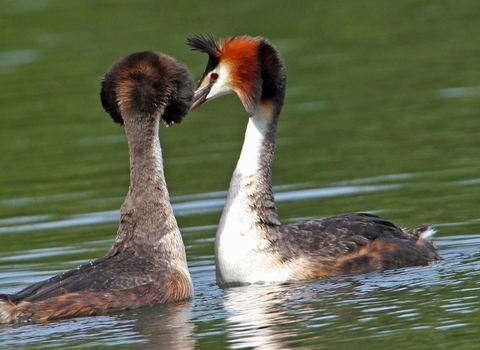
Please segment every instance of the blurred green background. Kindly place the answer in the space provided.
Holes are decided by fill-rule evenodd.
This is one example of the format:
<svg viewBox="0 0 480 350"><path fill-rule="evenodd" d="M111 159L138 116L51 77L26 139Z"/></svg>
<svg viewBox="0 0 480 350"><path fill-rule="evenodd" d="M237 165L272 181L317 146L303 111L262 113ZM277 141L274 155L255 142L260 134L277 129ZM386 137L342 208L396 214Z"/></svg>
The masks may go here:
<svg viewBox="0 0 480 350"><path fill-rule="evenodd" d="M78 0L0 0L0 263L0 268L11 273L2 275L2 286L17 289L54 271L62 271L104 254L111 245L118 223L112 219L89 224L81 215L119 210L129 186L128 149L123 129L113 123L101 107L99 99L100 80L114 61L132 52L147 50L162 51L183 61L198 80L207 63L207 56L190 50L185 44L185 37L196 34L265 36L276 46L287 64L288 82L286 102L280 119L273 173L274 185L300 189L348 186L394 185L388 190L277 203L283 222L302 217L321 217L345 212L370 211L407 228L430 222L438 229L438 237L480 233L480 137L480 2L476 0L412 0L234 1ZM226 191L241 148L247 116L236 96L231 95L208 103L193 112L181 125L160 129L168 187L174 203L208 197L205 193ZM201 308L202 302L221 316L225 313L217 298L223 293L214 284L213 239L221 210L178 216L197 290L194 318L198 348L224 348L226 320L211 318ZM458 334L440 339L434 331L428 341L436 339L446 346L458 346ZM309 332L300 334L297 345L322 343ZM421 322L428 323L438 319L417 293L426 316ZM438 313L457 290L452 290L439 299ZM53 223L77 218L77 224L54 229ZM399 331L385 341L409 339L412 334ZM344 328L333 329L331 339L344 341ZM341 308L342 322L349 322L350 304ZM304 323L302 316L290 310L294 322ZM383 293L387 305L397 296ZM301 305L315 308L320 318L322 305ZM31 230L23 225L46 223ZM401 294L400 302L413 296ZM467 322L476 323L473 312ZM474 325L466 330L476 335ZM96 328L87 328L87 332L96 333ZM8 333L2 341L14 338ZM220 304L208 305L208 299Z"/></svg>
<svg viewBox="0 0 480 350"><path fill-rule="evenodd" d="M142 50L163 51L186 63L197 79L203 71L207 57L189 50L185 43L187 35L212 33L218 36L247 34L265 36L278 48L286 62L289 80L285 107L279 125L278 144L273 173L275 185L308 183L312 187L329 186L337 182L395 174L411 174L399 190L355 198L337 198L279 205L282 216L321 216L358 210L383 210L389 212L388 218L408 226L421 222L468 222L476 218L480 187L477 183L459 186L458 181L477 179L480 172L480 142L478 136L480 97L480 5L476 0L438 1L246 1L241 2L103 1L3 0L0 4L0 150L0 218L39 214L67 215L118 208L128 187L128 152L122 128L113 124L99 104L99 82L112 62L129 53ZM164 151L167 180L172 196L226 190L238 155L247 118L235 95L205 105L190 115L182 125L160 131ZM23 198L39 198L16 206L9 200ZM60 200L39 199L58 195L70 195ZM197 220L215 223L219 215ZM462 233L472 228L458 228Z"/></svg>

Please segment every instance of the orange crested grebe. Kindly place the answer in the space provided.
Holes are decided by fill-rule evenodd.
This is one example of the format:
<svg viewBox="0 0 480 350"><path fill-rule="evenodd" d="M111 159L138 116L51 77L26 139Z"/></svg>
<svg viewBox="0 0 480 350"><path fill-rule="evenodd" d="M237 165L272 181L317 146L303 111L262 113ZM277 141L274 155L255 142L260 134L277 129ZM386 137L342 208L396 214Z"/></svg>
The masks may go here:
<svg viewBox="0 0 480 350"><path fill-rule="evenodd" d="M194 97L193 109L207 101L228 93L237 93L249 117L242 150L231 180L226 203L216 234L215 249L217 282L222 285L232 283L267 283L316 279L341 274L360 273L418 265L425 265L440 258L434 245L430 240L435 231L429 226L419 226L407 232L392 223L370 214L346 214L320 219L303 221L287 225L281 225L275 205L271 177L272 163L275 149L277 124L284 100L287 79L284 62L275 48L265 38L244 36L230 37L218 41L212 34L207 38L201 36L190 36L186 42L191 48L208 54L209 60Z"/></svg>
<svg viewBox="0 0 480 350"><path fill-rule="evenodd" d="M114 244L106 256L26 288L15 294L0 294L0 322L25 323L77 316L94 315L170 302L190 298L193 292L192 281L188 270L184 244L171 206L164 176L162 155L158 133L160 118L169 125L181 122L188 113L191 105L194 91L194 83L185 66L176 60L162 53L140 52L125 57L114 63L103 79L101 89L101 103L116 123L123 125L127 136L130 154L130 189L122 206L120 224Z"/></svg>

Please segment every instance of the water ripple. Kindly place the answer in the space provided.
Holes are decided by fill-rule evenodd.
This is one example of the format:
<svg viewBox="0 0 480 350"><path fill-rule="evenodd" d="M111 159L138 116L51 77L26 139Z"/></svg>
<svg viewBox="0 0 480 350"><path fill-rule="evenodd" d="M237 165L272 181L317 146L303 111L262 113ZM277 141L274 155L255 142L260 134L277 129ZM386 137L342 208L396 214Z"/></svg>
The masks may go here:
<svg viewBox="0 0 480 350"><path fill-rule="evenodd" d="M119 210L106 211L74 215L61 220L42 222L50 218L44 215L36 217L31 216L26 219L22 218L24 217L7 219L0 228L0 233L9 233L53 229L118 222L120 218ZM278 202L300 200L341 196L392 190L400 188L400 185L380 185L376 186L347 186L298 190L279 192L275 195L275 200ZM221 211L225 203L225 192L213 192L194 196L183 196L182 199L193 198L205 198L203 199L180 202L174 196L172 199L172 205L174 212L177 217L193 215L197 215ZM57 195L48 197L5 200L0 203L1 205L20 205L28 203L41 203L49 201L67 200L70 195ZM31 222L30 223L19 225L10 225L14 222ZM86 194L78 193L69 198L82 197ZM32 223L37 219L37 223ZM7 222L9 226L5 226Z"/></svg>

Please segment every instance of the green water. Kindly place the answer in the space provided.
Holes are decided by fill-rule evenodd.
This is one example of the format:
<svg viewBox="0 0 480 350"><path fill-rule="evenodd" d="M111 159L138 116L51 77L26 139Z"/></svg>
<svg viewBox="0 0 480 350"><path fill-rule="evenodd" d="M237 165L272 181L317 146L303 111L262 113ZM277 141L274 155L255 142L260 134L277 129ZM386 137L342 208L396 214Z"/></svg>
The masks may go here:
<svg viewBox="0 0 480 350"><path fill-rule="evenodd" d="M279 192L346 186L394 186L384 190L279 202L277 207L284 222L297 218L327 216L344 212L371 211L405 227L432 222L438 231L437 238L444 261L432 267L350 277L294 285L241 287L223 290L214 285L213 239L222 208L214 205L211 210L177 212L197 293L192 302L127 312L119 315L76 319L17 328L0 326L0 342L14 348L50 348L121 346L127 348L164 346L181 349L264 348L371 348L375 345L384 348L476 348L480 303L477 299L480 267L478 263L480 175L480 2L473 0L388 1L372 0L307 1L249 1L237 2L2 0L0 4L0 211L0 289L9 293L106 253L118 228L114 212L106 219L89 221L93 214L118 210L129 187L128 151L123 129L113 123L99 105L99 81L114 60L138 50L160 50L185 62L197 79L206 65L206 56L189 50L184 41L187 35L213 33L218 36L247 34L265 36L279 49L286 63L288 75L287 97L279 126L273 178ZM177 204L207 198L203 194L226 190L240 150L247 116L234 95L211 101L192 113L181 125L160 129L167 181L172 199Z"/></svg>

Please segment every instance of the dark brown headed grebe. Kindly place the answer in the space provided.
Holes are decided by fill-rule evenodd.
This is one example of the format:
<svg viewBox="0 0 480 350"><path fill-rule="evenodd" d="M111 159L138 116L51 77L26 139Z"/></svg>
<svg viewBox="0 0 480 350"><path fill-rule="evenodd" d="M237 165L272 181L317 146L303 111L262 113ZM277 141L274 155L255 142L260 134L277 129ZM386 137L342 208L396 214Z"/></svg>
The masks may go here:
<svg viewBox="0 0 480 350"><path fill-rule="evenodd" d="M430 226L420 226L408 232L391 223L371 214L346 214L322 219L303 221L288 225L281 225L275 205L271 179L271 172L276 140L277 123L283 105L287 80L284 63L278 52L265 38L243 36L226 38L219 41L212 35L207 38L200 36L193 36L187 39L188 46L208 54L209 60L194 97L193 110L204 102L234 91L238 95L249 117L243 148L231 181L226 204L216 233L215 248L217 282L221 284L236 283L265 283L316 279L341 274L368 272L424 264L440 258L430 238L435 232Z"/></svg>
<svg viewBox="0 0 480 350"><path fill-rule="evenodd" d="M130 189L122 206L120 224L114 244L106 256L47 280L30 286L15 294L0 296L0 320L4 322L23 323L86 315L93 315L175 301L190 298L193 292L192 282L187 266L184 244L171 206L164 176L162 156L158 133L160 118L168 124L179 123L188 113L193 97L194 83L185 66L176 60L162 53L140 52L128 56L114 63L102 81L101 92L102 105L116 123L124 125L130 152Z"/></svg>

